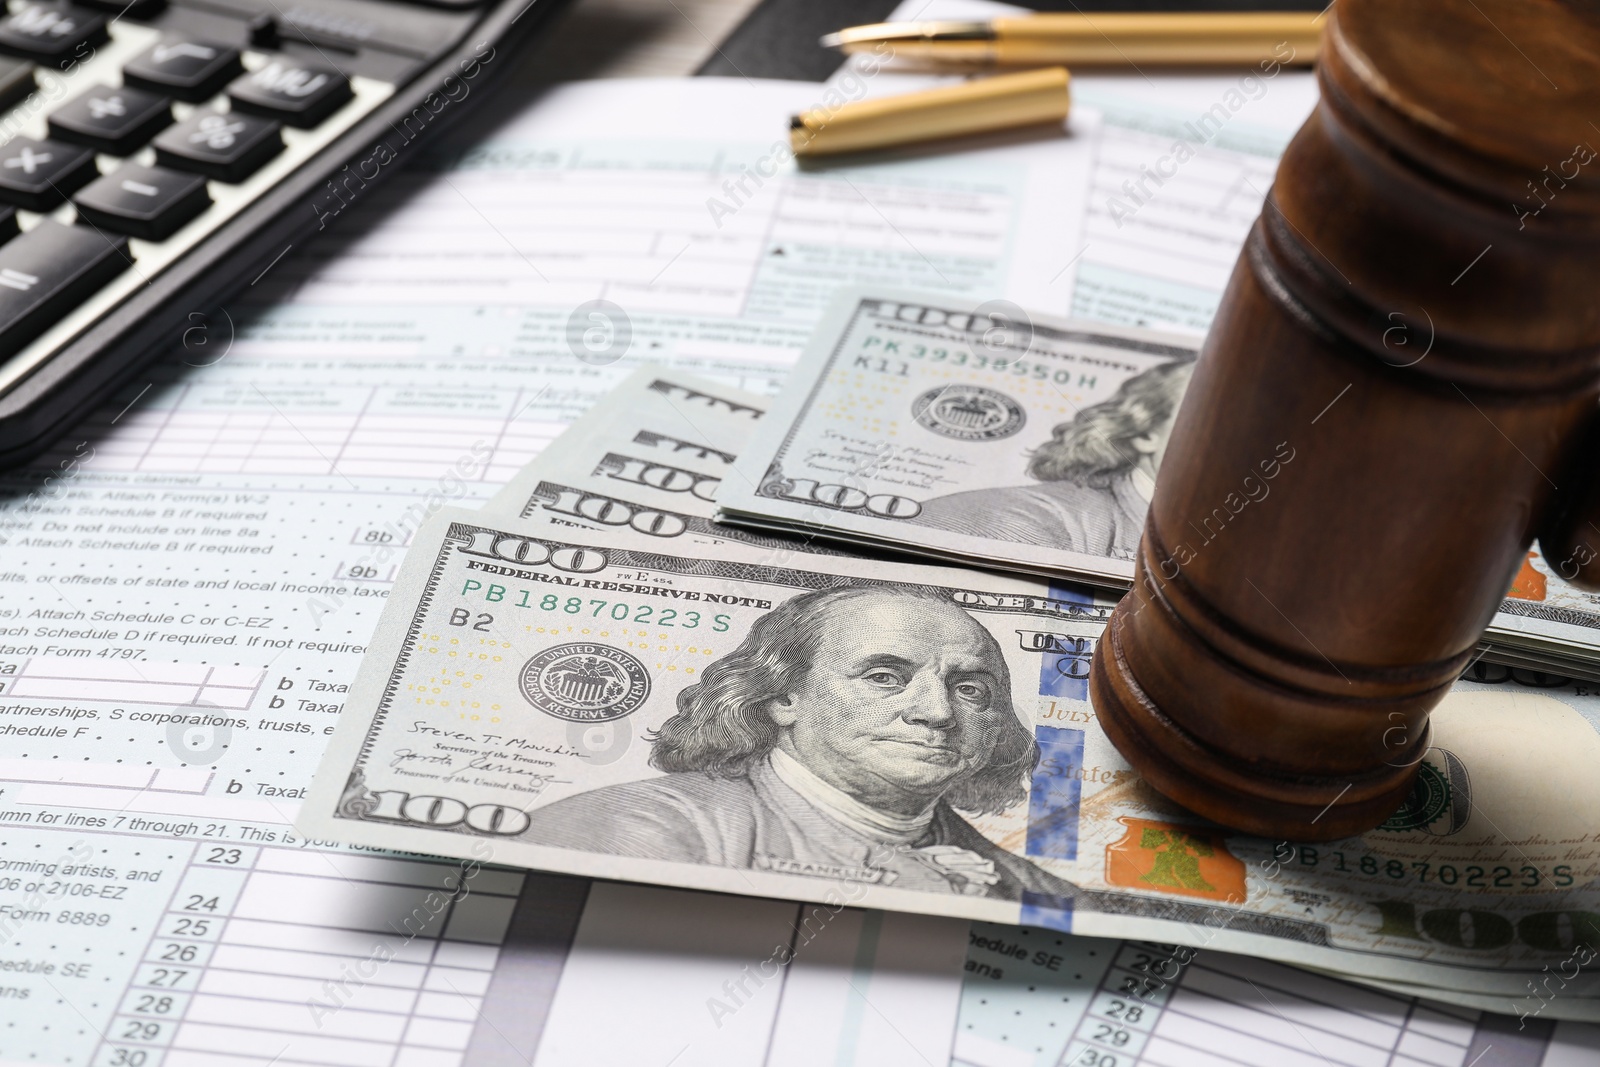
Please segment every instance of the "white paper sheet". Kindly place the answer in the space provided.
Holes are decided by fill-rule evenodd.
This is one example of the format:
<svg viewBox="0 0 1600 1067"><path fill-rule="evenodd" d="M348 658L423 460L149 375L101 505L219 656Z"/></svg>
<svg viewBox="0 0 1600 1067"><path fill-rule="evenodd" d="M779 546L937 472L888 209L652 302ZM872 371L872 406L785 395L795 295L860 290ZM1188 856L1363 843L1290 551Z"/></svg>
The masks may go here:
<svg viewBox="0 0 1600 1067"><path fill-rule="evenodd" d="M323 203L335 228L308 249L292 249L224 316L194 322L167 359L30 470L6 475L0 484L0 1060L128 1066L298 1063L525 1064L545 1024L562 1035L591 996L559 992L581 902L561 897L565 883L485 871L466 880L466 896L428 912L429 892L460 895L455 864L427 864L302 843L288 828L411 532L443 504L482 500L591 402L643 360L685 366L760 392L774 392L832 286L848 278L1006 298L1030 306L1057 299L1082 216L1090 127L953 154L801 172L771 156L790 115L826 91L815 85L711 81L608 82L557 89L486 142L436 160L438 173L403 173L359 209ZM742 1011L738 1025L769 1040L761 1055L826 1045L844 1063L857 1047L876 1063L913 1062L949 1046L956 990L953 956L936 973L870 964L845 971L806 957L785 972L809 1005L800 1019ZM585 918L571 979L603 971L604 942L618 919ZM870 918L836 925L814 951L864 952ZM914 945L881 924L874 943L887 961L915 959ZM701 974L692 939L661 958L665 973ZM752 1036L720 1062L759 1064ZM859 1000L838 984L871 976ZM899 1054L894 1026L916 1032Z"/></svg>
<svg viewBox="0 0 1600 1067"><path fill-rule="evenodd" d="M953 1067L1568 1067L1594 1063L1600 1050L1600 1028L1538 1018L1533 997L1526 1018L1496 1015L1394 995L1268 961L1147 943L1073 937L1048 930L973 924Z"/></svg>
<svg viewBox="0 0 1600 1067"><path fill-rule="evenodd" d="M1039 309L1115 323L1204 333L1241 247L1274 177L1278 156L1317 103L1314 78L1306 68L1259 67L1215 74L1175 74L1153 69L1129 73L1073 72L1074 123L1082 119L1095 150L1082 235L1071 270L1055 284L1054 303L1037 303ZM952 78L885 66L869 77L859 58L830 79L837 86L858 84L867 96L903 92ZM891 19L983 19L1022 10L984 0L906 0ZM1061 283L1070 284L1070 298L1060 299Z"/></svg>
<svg viewBox="0 0 1600 1067"><path fill-rule="evenodd" d="M949 1062L966 948L967 924L956 920L822 907L634 886L596 884L556 995L536 1067L623 1067L669 1061L677 1067L807 1067L824 1062L846 1067L922 1067Z"/></svg>

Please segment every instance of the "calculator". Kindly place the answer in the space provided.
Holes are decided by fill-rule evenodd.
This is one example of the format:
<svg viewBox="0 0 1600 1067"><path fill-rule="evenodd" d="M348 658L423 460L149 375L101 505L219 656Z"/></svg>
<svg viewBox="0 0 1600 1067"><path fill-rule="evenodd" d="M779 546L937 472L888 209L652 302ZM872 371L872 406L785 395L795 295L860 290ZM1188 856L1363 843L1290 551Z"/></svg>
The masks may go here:
<svg viewBox="0 0 1600 1067"><path fill-rule="evenodd" d="M14 467L41 453L114 392L146 361L168 351L296 245L316 235L391 173L421 144L483 101L563 0L429 0L77 0L71 3L0 0L0 467Z"/></svg>

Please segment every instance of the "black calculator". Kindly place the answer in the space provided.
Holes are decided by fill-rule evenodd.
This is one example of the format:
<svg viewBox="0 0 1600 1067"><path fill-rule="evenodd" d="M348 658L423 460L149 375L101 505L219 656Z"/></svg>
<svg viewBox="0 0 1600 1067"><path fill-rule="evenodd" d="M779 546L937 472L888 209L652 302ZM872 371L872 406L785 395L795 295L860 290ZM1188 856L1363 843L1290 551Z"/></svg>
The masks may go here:
<svg viewBox="0 0 1600 1067"><path fill-rule="evenodd" d="M76 0L72 3L0 0L0 467L13 467L38 454L120 386L143 362L173 348L186 332L394 171L415 148L481 102L563 0L428 0Z"/></svg>

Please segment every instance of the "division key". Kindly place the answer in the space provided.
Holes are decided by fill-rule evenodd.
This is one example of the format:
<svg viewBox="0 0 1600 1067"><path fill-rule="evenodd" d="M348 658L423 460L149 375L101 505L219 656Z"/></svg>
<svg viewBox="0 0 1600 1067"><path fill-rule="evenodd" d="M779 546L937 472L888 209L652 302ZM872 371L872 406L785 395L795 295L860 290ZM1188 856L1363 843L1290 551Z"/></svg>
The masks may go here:
<svg viewBox="0 0 1600 1067"><path fill-rule="evenodd" d="M99 151L115 155L127 155L150 139L155 134L173 121L169 98L134 88L97 85L58 108L48 116L49 132L54 139L86 145Z"/></svg>

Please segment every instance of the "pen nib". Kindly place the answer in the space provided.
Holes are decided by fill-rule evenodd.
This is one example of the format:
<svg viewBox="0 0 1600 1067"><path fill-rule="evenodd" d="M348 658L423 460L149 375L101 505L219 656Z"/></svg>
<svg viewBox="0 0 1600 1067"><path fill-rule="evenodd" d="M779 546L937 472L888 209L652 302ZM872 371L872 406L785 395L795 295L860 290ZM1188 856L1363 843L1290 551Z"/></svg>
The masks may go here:
<svg viewBox="0 0 1600 1067"><path fill-rule="evenodd" d="M820 37L822 47L843 49L847 52L885 43L924 44L932 42L993 39L994 31L989 23L968 21L923 21L874 24L850 27Z"/></svg>

